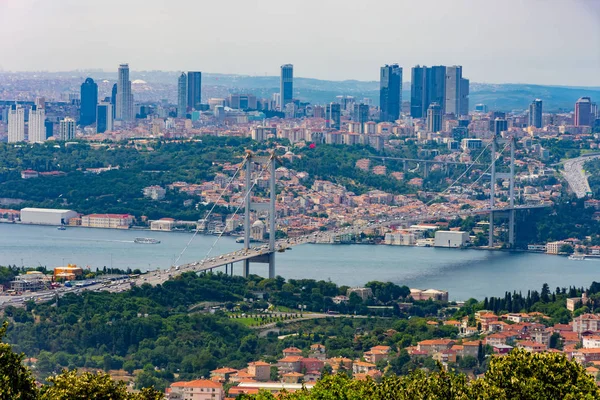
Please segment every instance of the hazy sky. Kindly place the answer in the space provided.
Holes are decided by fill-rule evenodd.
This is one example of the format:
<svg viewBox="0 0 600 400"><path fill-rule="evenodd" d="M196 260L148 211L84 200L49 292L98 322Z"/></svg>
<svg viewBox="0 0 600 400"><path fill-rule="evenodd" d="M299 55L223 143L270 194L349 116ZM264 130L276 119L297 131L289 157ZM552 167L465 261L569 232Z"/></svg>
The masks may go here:
<svg viewBox="0 0 600 400"><path fill-rule="evenodd" d="M404 67L405 80L410 80L410 67L417 64L463 64L463 74L474 82L504 82L567 85L600 86L600 0L251 0L0 0L0 68L7 70L46 70L55 71L91 68L116 70L119 63L128 62L132 70L189 70L256 75L277 75L281 64L294 63L296 76L338 80L348 79L379 80L379 65L396 62Z"/></svg>

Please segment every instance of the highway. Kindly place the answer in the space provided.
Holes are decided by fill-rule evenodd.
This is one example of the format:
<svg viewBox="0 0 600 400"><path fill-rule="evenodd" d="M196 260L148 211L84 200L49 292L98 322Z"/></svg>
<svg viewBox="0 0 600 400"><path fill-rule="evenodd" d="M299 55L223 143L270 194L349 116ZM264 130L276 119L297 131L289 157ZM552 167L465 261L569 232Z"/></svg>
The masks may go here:
<svg viewBox="0 0 600 400"><path fill-rule="evenodd" d="M591 155L587 156L584 156L568 160L564 162L564 169L562 173L568 183L570 188L578 198L582 198L592 191L591 190L588 180L583 167L584 163L592 159L600 158L600 155Z"/></svg>

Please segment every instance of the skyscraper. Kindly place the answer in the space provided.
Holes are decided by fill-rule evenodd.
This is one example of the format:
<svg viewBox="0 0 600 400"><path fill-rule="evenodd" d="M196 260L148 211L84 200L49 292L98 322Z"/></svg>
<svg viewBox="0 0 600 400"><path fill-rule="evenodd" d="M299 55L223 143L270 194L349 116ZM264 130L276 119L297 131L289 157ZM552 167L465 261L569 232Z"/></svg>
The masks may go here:
<svg viewBox="0 0 600 400"><path fill-rule="evenodd" d="M86 126L95 123L96 119L96 108L98 101L98 87L92 78L88 77L85 81L81 86L80 99L81 99L80 112L80 117L79 124L82 126Z"/></svg>
<svg viewBox="0 0 600 400"><path fill-rule="evenodd" d="M23 108L19 105L13 104L10 109L8 113L8 142L11 143L21 142L25 140L25 113Z"/></svg>
<svg viewBox="0 0 600 400"><path fill-rule="evenodd" d="M591 103L591 97L582 97L577 100L575 105L575 109L574 122L575 126L592 126Z"/></svg>
<svg viewBox="0 0 600 400"><path fill-rule="evenodd" d="M358 104L355 103L353 107L353 120L362 124L363 124L369 120L369 106L365 104L362 103ZM361 132L362 134L362 129Z"/></svg>
<svg viewBox="0 0 600 400"><path fill-rule="evenodd" d="M434 102L430 104L427 113L427 128L429 132L437 132L441 131L442 121L442 108L440 104Z"/></svg>
<svg viewBox="0 0 600 400"><path fill-rule="evenodd" d="M425 87L426 83L425 79L426 75L427 67L416 66L412 68L411 81L411 117L416 118L423 118L426 112L426 94Z"/></svg>
<svg viewBox="0 0 600 400"><path fill-rule="evenodd" d="M542 100L536 99L530 104L529 111L529 126L537 128L542 128Z"/></svg>
<svg viewBox="0 0 600 400"><path fill-rule="evenodd" d="M97 105L97 109L96 132L99 133L103 133L107 131L113 131L113 124L112 105L107 102L103 102Z"/></svg>
<svg viewBox="0 0 600 400"><path fill-rule="evenodd" d="M502 132L508 131L508 127L507 120L503 118L496 118L494 121L494 135L498 136L499 137L500 136Z"/></svg>
<svg viewBox="0 0 600 400"><path fill-rule="evenodd" d="M33 105L29 113L28 132L28 141L31 143L41 143L45 142L46 138L45 115L45 110L35 105Z"/></svg>
<svg viewBox="0 0 600 400"><path fill-rule="evenodd" d="M469 88L470 83L469 79L461 78L460 85L460 109L459 116L467 116L469 113L469 98L470 86Z"/></svg>
<svg viewBox="0 0 600 400"><path fill-rule="evenodd" d="M185 118L187 111L187 78L186 74L182 72L178 79L178 99L177 116L180 118Z"/></svg>
<svg viewBox="0 0 600 400"><path fill-rule="evenodd" d="M117 84L115 83L112 88L111 95L112 115L113 119L117 118L116 117L116 108L117 88Z"/></svg>
<svg viewBox="0 0 600 400"><path fill-rule="evenodd" d="M201 72L195 71L188 71L187 76L187 107L191 110L200 110L201 98L201 91L202 87L201 82Z"/></svg>
<svg viewBox="0 0 600 400"><path fill-rule="evenodd" d="M131 89L131 82L129 78L129 68L128 64L120 64L118 71L117 91L116 100L116 120L131 121L135 118L133 108L133 95Z"/></svg>
<svg viewBox="0 0 600 400"><path fill-rule="evenodd" d="M59 140L64 141L71 140L75 138L75 120L68 117L60 121L59 130Z"/></svg>
<svg viewBox="0 0 600 400"><path fill-rule="evenodd" d="M402 101L402 68L397 64L381 66L380 73L380 98L381 120L384 121L395 122L400 116L400 109Z"/></svg>
<svg viewBox="0 0 600 400"><path fill-rule="evenodd" d="M461 101L461 90L462 70L462 66L450 66L446 68L445 85L445 105L444 114L453 114L458 117L460 114L461 109L460 105Z"/></svg>
<svg viewBox="0 0 600 400"><path fill-rule="evenodd" d="M425 110L428 110L431 103L436 103L441 107L442 113L445 109L446 77L446 66L433 66L426 69L426 83L425 87L426 93L426 99L427 101L424 107Z"/></svg>
<svg viewBox="0 0 600 400"><path fill-rule="evenodd" d="M340 129L341 119L341 105L338 103L331 103L326 106L326 127L334 129Z"/></svg>
<svg viewBox="0 0 600 400"><path fill-rule="evenodd" d="M285 64L280 67L280 109L281 111L285 110L285 106L293 100L293 64Z"/></svg>

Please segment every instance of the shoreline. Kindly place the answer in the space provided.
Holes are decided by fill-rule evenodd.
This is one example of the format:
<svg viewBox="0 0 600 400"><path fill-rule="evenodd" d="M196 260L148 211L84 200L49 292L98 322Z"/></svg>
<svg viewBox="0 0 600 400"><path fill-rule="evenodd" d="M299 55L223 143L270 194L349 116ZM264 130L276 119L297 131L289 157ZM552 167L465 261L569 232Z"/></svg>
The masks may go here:
<svg viewBox="0 0 600 400"><path fill-rule="evenodd" d="M570 256L567 254L554 254L537 251L532 251L525 249L495 248L468 246L470 247L442 247L428 246L406 245L393 245L382 243L358 243L354 242L346 243L316 242L308 242L308 244L327 245L361 245L376 246L399 247L419 247L445 249L466 250L493 251L500 251L510 253L521 253L540 254L560 256ZM153 230L147 227L131 227L126 229L122 228L113 228L91 227L76 225L65 225L65 228L83 228L101 230L132 231L157 232L164 233L174 233L199 234L208 237L217 235L198 231L197 233L193 230L189 231L183 230ZM0 221L1 224L39 227L60 227L60 225L40 224L34 224L11 221ZM593 255L583 254L585 259L590 258L590 259L599 258L600 260L600 255ZM242 237L243 235L222 234L225 236L235 238ZM268 243L267 241L256 243Z"/></svg>

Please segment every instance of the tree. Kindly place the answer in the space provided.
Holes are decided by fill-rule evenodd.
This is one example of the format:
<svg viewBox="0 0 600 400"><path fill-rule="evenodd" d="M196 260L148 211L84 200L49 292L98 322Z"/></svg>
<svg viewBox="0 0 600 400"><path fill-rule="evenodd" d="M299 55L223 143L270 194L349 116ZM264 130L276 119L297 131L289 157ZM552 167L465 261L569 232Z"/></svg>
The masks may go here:
<svg viewBox="0 0 600 400"><path fill-rule="evenodd" d="M156 400L163 399L163 395L155 390L150 388L144 389L139 393L129 393L124 382L116 382L112 380L108 374L102 373L95 374L87 372L79 375L76 370L69 371L65 370L61 374L48 378L49 385L43 386L40 392L39 400L107 399L116 400Z"/></svg>
<svg viewBox="0 0 600 400"><path fill-rule="evenodd" d="M30 370L22 365L24 355L14 353L10 345L0 342L0 397L1 399L32 400L37 398L37 389ZM3 339L7 329L8 323L5 321L0 330L0 341Z"/></svg>
<svg viewBox="0 0 600 400"><path fill-rule="evenodd" d="M562 244L559 249L559 253L572 254L574 253L574 249L572 245L568 244Z"/></svg>

